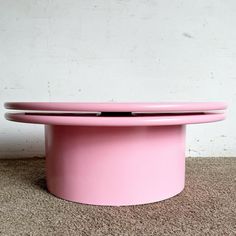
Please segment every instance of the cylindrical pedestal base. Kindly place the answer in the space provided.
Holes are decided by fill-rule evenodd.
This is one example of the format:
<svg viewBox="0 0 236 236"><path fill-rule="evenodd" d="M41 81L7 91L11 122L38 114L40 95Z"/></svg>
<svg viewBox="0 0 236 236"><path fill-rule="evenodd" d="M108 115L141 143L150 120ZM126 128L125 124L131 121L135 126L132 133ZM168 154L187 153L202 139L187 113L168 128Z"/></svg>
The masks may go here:
<svg viewBox="0 0 236 236"><path fill-rule="evenodd" d="M68 126L46 125L45 131L46 139L46 173L48 190L54 195L67 200L88 204L101 205L132 205L150 203L166 199L175 195L182 191L184 187L185 169L185 125L167 126L133 127L110 127L76 126Z"/></svg>

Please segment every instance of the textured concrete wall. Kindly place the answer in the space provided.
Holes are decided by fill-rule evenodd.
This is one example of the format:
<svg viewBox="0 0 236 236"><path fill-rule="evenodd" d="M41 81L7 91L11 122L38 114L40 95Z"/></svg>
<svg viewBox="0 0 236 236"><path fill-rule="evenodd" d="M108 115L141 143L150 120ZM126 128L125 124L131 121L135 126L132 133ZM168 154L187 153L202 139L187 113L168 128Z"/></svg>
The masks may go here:
<svg viewBox="0 0 236 236"><path fill-rule="evenodd" d="M190 0L176 0L172 1L156 0L102 0L14 0L8 1L0 0L0 99L2 103L6 101L184 101L209 101L220 100L229 102L230 108L227 121L209 124L188 126L186 155L190 156L236 156L236 107L233 103L236 99L236 2L232 0L202 0L198 1ZM14 157L38 155L43 155L43 126L38 126L8 122L3 119L4 108L0 112L0 157Z"/></svg>

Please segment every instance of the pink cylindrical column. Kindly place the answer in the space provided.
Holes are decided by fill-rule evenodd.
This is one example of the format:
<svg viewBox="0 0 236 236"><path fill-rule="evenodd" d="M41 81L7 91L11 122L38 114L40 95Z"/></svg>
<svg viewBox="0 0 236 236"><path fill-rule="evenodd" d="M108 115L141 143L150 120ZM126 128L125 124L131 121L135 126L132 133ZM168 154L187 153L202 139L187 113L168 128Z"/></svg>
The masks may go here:
<svg viewBox="0 0 236 236"><path fill-rule="evenodd" d="M184 187L185 171L185 125L162 126L146 127L104 127L82 126L66 126L46 125L45 131L46 139L46 170L48 190L53 194L61 198L72 201L89 204L100 205L131 205L142 204L159 201L173 196L182 191Z"/></svg>

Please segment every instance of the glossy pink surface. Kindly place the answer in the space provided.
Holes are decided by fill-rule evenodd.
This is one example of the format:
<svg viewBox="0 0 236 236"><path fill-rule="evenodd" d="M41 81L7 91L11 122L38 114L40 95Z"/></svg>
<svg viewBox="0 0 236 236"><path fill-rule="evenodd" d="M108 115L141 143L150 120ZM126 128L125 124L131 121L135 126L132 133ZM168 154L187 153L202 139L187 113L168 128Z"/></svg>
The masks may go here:
<svg viewBox="0 0 236 236"><path fill-rule="evenodd" d="M185 126L139 127L90 127L68 126L46 126L46 165L47 185L50 192L61 198L82 203L100 205L129 205L142 204L159 201L173 196L182 191L184 187L185 165Z"/></svg>
<svg viewBox="0 0 236 236"><path fill-rule="evenodd" d="M168 112L194 112L216 110L223 110L227 108L226 103L222 102L171 102L149 103L89 103L79 102L75 103L71 102L62 103L56 102L9 102L5 104L5 108L11 109L24 110L31 110L54 111L93 111L98 112L102 111L111 112Z"/></svg>
<svg viewBox="0 0 236 236"><path fill-rule="evenodd" d="M131 205L142 204L159 201L173 196L181 192L184 187L185 163L185 125L189 124L219 121L225 118L223 111L226 107L226 103L6 103L5 107L12 109L34 110L38 112L12 113L5 113L6 119L19 122L45 124L46 161L47 189L54 195L67 200L88 204L103 205ZM102 112L137 112L136 114L124 113L120 114L116 113L98 115ZM83 112L98 112L98 114L77 114ZM56 114L51 111L62 111ZM151 112L157 114L147 114Z"/></svg>
<svg viewBox="0 0 236 236"><path fill-rule="evenodd" d="M76 116L72 115L68 116L46 115L30 115L23 113L6 113L5 117L9 120L13 121L29 123L48 124L57 125L65 125L72 126L70 125L87 126L152 126L175 125L191 124L198 123L202 123L218 121L222 120L226 117L224 113L212 113L189 115L176 115L154 116L142 116L120 117L114 117L80 116Z"/></svg>

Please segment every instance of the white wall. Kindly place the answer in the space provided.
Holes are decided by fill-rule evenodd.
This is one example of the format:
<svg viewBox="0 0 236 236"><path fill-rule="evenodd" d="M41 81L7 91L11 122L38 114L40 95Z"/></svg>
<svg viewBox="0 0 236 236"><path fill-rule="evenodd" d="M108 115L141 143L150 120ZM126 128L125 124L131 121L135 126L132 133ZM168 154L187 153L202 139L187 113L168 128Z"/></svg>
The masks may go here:
<svg viewBox="0 0 236 236"><path fill-rule="evenodd" d="M236 107L233 102L236 98L236 1L232 0L137 0L8 0L0 0L0 99L2 103L6 101L216 101L225 101L229 102L228 118L225 122L188 126L187 152L187 156L236 156ZM0 158L25 157L43 155L43 126L15 123L4 120L3 115L5 111L2 106L0 113Z"/></svg>

